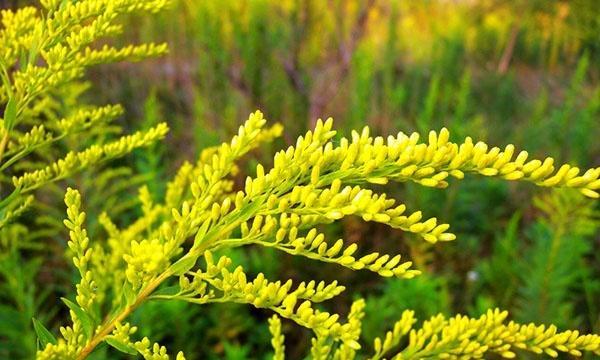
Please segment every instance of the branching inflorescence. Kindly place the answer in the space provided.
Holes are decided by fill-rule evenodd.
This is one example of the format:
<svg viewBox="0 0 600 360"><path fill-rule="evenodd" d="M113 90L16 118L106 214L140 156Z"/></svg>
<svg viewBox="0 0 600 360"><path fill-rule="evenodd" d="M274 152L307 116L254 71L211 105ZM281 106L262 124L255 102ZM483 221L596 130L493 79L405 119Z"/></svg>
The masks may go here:
<svg viewBox="0 0 600 360"><path fill-rule="evenodd" d="M3 184L12 178L13 192L0 203L0 227L4 225L22 213L32 202L31 192L46 184L70 177L83 170L152 143L164 137L169 128L163 123L147 131L111 140L112 134L121 132L110 124L124 112L119 105L96 106L82 105L76 99L85 87L81 80L88 68L94 65L125 60L136 61L165 54L167 50L166 44L153 44L129 45L119 48L106 44L98 48L94 43L122 33L122 26L116 21L120 15L144 11L155 12L165 7L166 0L96 0L72 1L42 0L43 10L32 7L1 11L0 46L0 103L4 111L0 126L0 170L3 174ZM68 141L69 152L62 150L61 142Z"/></svg>
<svg viewBox="0 0 600 360"><path fill-rule="evenodd" d="M367 270L385 277L412 278L421 272L399 254L362 253L357 244L325 237L318 227L352 215L411 233L431 243L455 240L448 226L368 187L391 182L414 182L424 186L445 188L450 177L461 179L469 173L530 182L540 186L576 188L590 199L600 197L600 167L584 171L568 165L555 166L551 158L533 161L510 145L502 149L466 138L462 143L450 142L448 130L432 131L423 143L417 134L372 138L368 128L336 141L331 119L317 122L316 127L298 139L295 145L275 155L271 170L257 164L255 177L247 177L242 190L235 189L231 176L239 171L235 163L255 148L281 134L282 128L278 123L268 129L261 112L255 112L230 142L204 150L195 164L185 163L168 186L164 199L154 199L147 187L139 190L142 216L123 229L116 226L107 213L98 217L108 236L105 242L87 235L84 206L78 190L68 189L65 198L70 255L80 278L73 301L63 297L73 323L61 328L59 340L38 321L34 320L40 346L38 359L85 359L103 342L124 353L140 354L147 359L169 359L166 348L146 338L134 340L137 328L127 321L130 314L146 301L184 301L196 304L231 302L272 310L275 314L269 321L275 359L286 357L281 317L314 331L310 353L314 359L352 359L359 354L364 301L356 300L346 318L315 307L345 291L340 283L273 281L260 274L252 278L228 257L216 255L226 248L257 245L355 270ZM42 11L33 7L1 11L0 48L0 103L4 107L0 124L0 169L3 182L15 187L0 203L0 228L7 228L33 201L31 193L43 185L70 177L84 169L125 154L163 138L168 130L165 124L131 135L111 139L116 128L110 123L123 112L119 105L95 107L79 105L76 99L85 87L80 81L87 68L97 64L125 60L138 60L166 53L166 45L94 46L98 40L121 33L118 16L141 11L155 12L166 6L166 0L89 0L75 1L42 0ZM492 310L479 318L434 316L417 327L413 312L405 311L385 336L374 341L372 359L479 358L490 352L512 359L518 349L553 356L564 353L580 356L585 350L600 355L600 336L558 331L557 327L507 322L507 312ZM175 359L185 359L180 351Z"/></svg>
<svg viewBox="0 0 600 360"><path fill-rule="evenodd" d="M552 159L530 160L526 151L516 154L512 144L502 150L468 138L460 144L451 142L447 129L430 133L426 142L420 142L418 134L371 138L368 128L335 141L332 120L322 121L286 150L278 152L269 171L257 164L255 177L247 177L242 190L234 190L230 175L237 170L236 161L251 150L281 133L281 125L265 128L266 122L259 111L250 116L230 143L204 150L196 164L184 164L168 187L164 202L158 204L144 187L139 193L144 215L125 229L118 229L105 213L100 219L109 235L107 242L89 241L82 227L85 218L77 191L69 189L65 198L68 208L68 219L65 223L71 232L70 246L75 254L74 263L83 278L77 288L76 304L68 301L74 324L61 330L63 338L49 344L37 354L40 359L65 358L84 359L103 341L124 352L141 354L148 359L168 359L165 348L146 339L136 342L129 339L136 329L125 320L142 302L154 300L178 300L198 304L225 302L245 303L277 313L270 321L276 359L284 358L284 341L279 317L287 318L314 331L311 353L314 358L354 358L361 347L359 341L364 301L355 302L346 321L338 315L317 309L314 304L331 299L345 290L339 283L276 281L267 280L262 273L252 279L228 257L213 255L221 249L254 244L277 249L294 255L336 264L355 270L368 270L387 277L411 278L421 273L399 254L361 253L357 244L328 239L317 230L318 225L330 223L347 216L356 216L416 234L431 243L454 240L448 225L407 210L405 205L367 188L371 184L412 181L425 186L446 188L450 176L461 180L468 173L532 182L537 185L575 188L591 198L598 198L600 168L584 171L565 165L555 168ZM555 356L561 352L579 355L585 350L600 354L600 335L581 335L576 331L560 332L553 326L506 322L508 313L491 309L487 314L475 319L459 315L448 320L439 314L415 328L416 319L411 311L404 312L391 331L375 341L373 358L417 359L422 358L480 358L490 351L511 359L518 349ZM113 308L107 315L98 311L108 306ZM119 294L112 300L108 294Z"/></svg>

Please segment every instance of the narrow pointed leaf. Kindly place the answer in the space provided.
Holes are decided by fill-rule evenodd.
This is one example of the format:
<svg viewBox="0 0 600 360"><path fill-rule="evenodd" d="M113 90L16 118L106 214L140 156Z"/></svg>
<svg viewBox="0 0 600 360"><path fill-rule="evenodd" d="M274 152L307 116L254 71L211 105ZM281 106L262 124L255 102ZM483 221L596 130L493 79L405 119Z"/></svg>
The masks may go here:
<svg viewBox="0 0 600 360"><path fill-rule="evenodd" d="M38 338L40 349L44 349L48 343L56 345L57 341L53 334L40 322L36 319L32 317L33 326Z"/></svg>

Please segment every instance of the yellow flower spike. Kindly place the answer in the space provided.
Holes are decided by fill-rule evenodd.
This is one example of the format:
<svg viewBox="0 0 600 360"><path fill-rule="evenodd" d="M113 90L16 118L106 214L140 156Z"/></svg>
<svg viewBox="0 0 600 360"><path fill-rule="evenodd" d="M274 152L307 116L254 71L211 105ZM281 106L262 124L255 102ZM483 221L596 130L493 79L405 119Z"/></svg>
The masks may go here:
<svg viewBox="0 0 600 360"><path fill-rule="evenodd" d="M172 263L181 267L184 276L177 275L183 290L180 299L200 304L225 301L243 303L270 309L276 313L314 331L313 351L327 356L351 359L357 346L360 318L353 309L345 324L337 315L315 310L314 303L333 298L344 289L336 283L310 282L293 287L291 282L268 281L261 273L254 279L248 278L240 266L231 271L231 259L222 256L215 265L210 252L205 253L205 269L192 269L202 261L187 264L188 257L201 255L204 251L251 244L274 248L292 255L335 264L356 270L369 270L385 277L411 278L421 273L398 254L360 253L360 242L350 243L342 239L330 242L317 230L321 224L330 223L349 215L414 232L432 243L456 239L446 224L439 224L436 218L424 219L420 211L404 215L407 206L394 204L394 200L365 187L392 181L411 181L425 185L445 186L448 175L459 179L472 173L528 181L541 185L574 187L583 192L597 192L599 170L588 170L583 175L569 166L558 166L556 173L551 157L543 161L527 160L527 153L520 152L514 161L515 148L511 144L502 150L468 138L462 143L452 143L446 129L430 134L427 144L419 142L419 134L399 135L395 138L370 137L368 128L332 143L331 121L318 122L315 130L298 139L296 145L276 154L272 170L257 165L256 177L246 179L245 191L233 192L230 177L235 162L265 132L262 114L252 114L230 144L204 152L197 165L185 167L170 187L168 205L152 205L162 210L150 221L150 214L145 222L148 231L139 230L129 241L122 254L127 267L127 275L136 290L160 278L160 269ZM375 342L376 357L413 359L429 357L480 358L492 353L509 358L515 356L514 348L551 355L568 352L572 354L598 350L598 338L559 333L552 327L526 326L506 321L506 312L490 311L480 318L435 316L414 330L415 317L406 312L390 332ZM189 254L183 245L186 238L193 238L200 233ZM67 225L72 227L84 219L78 215ZM77 259L77 264L91 265L85 256ZM63 166L77 165L72 159L65 159ZM120 238L122 231L111 231L111 237ZM175 184L179 184L183 191L175 191ZM41 136L41 129L30 136ZM189 211L181 205L188 201Z"/></svg>

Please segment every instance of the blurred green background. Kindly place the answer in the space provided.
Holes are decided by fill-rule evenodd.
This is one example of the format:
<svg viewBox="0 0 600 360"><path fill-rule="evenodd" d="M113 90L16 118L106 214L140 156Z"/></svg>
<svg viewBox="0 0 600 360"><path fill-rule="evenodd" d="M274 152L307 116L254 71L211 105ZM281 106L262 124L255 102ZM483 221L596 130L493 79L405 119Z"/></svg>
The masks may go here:
<svg viewBox="0 0 600 360"><path fill-rule="evenodd" d="M203 148L228 140L251 111L259 108L270 121L283 123L286 136L254 155L267 165L275 150L292 142L320 118L333 117L341 135L368 124L377 136L447 127L456 142L468 135L496 146L511 143L537 157L547 156L585 168L600 165L600 4L595 0L553 1L458 0L398 1L368 0L174 0L170 10L159 15L127 19L122 42L165 41L171 46L169 56L137 64L124 63L97 67L89 74L92 90L85 95L90 103L122 103L127 110L119 125L131 130L148 127L165 119L172 129L166 142L122 160L103 180L86 173L74 180L83 192L90 222L105 209L120 212L120 226L135 214L136 186L146 183L158 199L169 179L184 160L193 161ZM238 249L229 254L252 273L263 272L272 278L339 280L349 288L341 298L324 306L345 314L353 297L367 298L367 313L363 335L366 345L389 328L405 308L414 309L421 320L439 312L478 315L491 306L509 310L514 321L554 323L562 329L573 328L600 334L600 216L598 204L567 191L552 192L532 186L474 177L452 182L447 190L427 189L411 184L392 184L381 189L408 205L451 224L458 240L433 246L395 230L349 218L326 229L332 235L360 243L365 250L399 252L412 259L425 274L413 280L382 279L373 274L354 272L257 248ZM57 205L29 215L40 231L13 235L29 238L28 246L6 249L0 268L0 323L14 326L0 326L0 354L12 358L30 358L36 349L31 319L34 315L56 331L67 315L54 299L71 294L74 275L64 254L66 233L56 221L62 218L60 199L64 184L45 190ZM132 318L142 334L172 350L184 350L189 359L262 359L271 356L266 312L239 305L203 306L158 302L144 305ZM291 359L303 358L311 333L284 322L287 352ZM90 223L92 241L106 236L97 224ZM118 357L104 348L96 353L97 359ZM250 170L257 160L248 159L242 168ZM25 2L4 3L2 7L15 7Z"/></svg>

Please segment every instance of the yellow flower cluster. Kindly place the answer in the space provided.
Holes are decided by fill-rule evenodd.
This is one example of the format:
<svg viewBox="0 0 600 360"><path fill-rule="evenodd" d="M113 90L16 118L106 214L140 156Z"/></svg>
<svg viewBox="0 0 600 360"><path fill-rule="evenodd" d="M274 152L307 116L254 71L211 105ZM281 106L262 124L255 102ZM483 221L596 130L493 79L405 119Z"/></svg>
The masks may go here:
<svg viewBox="0 0 600 360"><path fill-rule="evenodd" d="M347 342L340 345L333 355L335 359L355 359L357 349L360 348L359 341L361 333L362 320L365 315L364 311L366 304L363 299L359 299L353 302L348 317L348 323L351 330L352 338L353 342L349 346Z"/></svg>
<svg viewBox="0 0 600 360"><path fill-rule="evenodd" d="M27 7L16 10L0 10L0 107L2 115L0 122L0 169L3 173L3 185L10 186L12 178L13 191L0 202L0 229L9 233L19 230L21 226L13 221L33 203L32 191L48 183L66 178L86 168L93 167L163 138L168 130L165 123L147 131L121 137L119 128L110 123L123 113L122 107L115 105L98 107L81 105L78 98L88 87L80 81L89 65L124 60L136 61L166 53L166 45L146 44L118 48L108 45L98 48L95 43L123 32L117 17L141 11L158 11L166 5L165 0L88 0L74 1L41 0L43 8ZM76 191L68 190L64 200L68 207L65 223L70 233L69 249L82 280L76 285L76 302L64 299L74 324L60 329L62 338L58 340L47 339L41 342L48 345L37 354L40 359L73 359L81 355L94 334L100 317L100 307L106 299L113 284L105 276L105 247L95 242L91 243L84 228L85 215L81 210L81 199ZM106 179L113 170L107 170L99 179ZM71 150L65 154L64 148Z"/></svg>
<svg viewBox="0 0 600 360"><path fill-rule="evenodd" d="M140 242L134 241L131 244L131 253L123 255L123 258L127 264L126 276L129 282L133 285L134 289L139 289L142 284L158 274L165 269L169 261L166 255L169 252L164 249L164 244L160 243L158 239L154 239L150 241L144 240Z"/></svg>
<svg viewBox="0 0 600 360"><path fill-rule="evenodd" d="M85 310L90 311L94 301L96 284L92 278L92 273L89 269L89 264L93 255L93 251L89 246L89 239L86 231L83 227L86 218L85 213L81 211L81 197L78 191L68 188L65 197L65 203L67 206L67 213L68 219L64 219L64 224L69 230L70 241L68 241L68 246L74 253L73 261L74 265L78 270L81 277L81 281L77 286L77 303Z"/></svg>
<svg viewBox="0 0 600 360"><path fill-rule="evenodd" d="M285 357L285 353L284 336L281 331L281 322L278 316L274 315L269 319L269 329L272 338L271 343L274 349L273 360L283 360Z"/></svg>
<svg viewBox="0 0 600 360"><path fill-rule="evenodd" d="M256 244L267 247L272 247L290 254L318 260L323 262L336 263L342 266L355 270L365 269L377 273L382 276L387 277L395 276L405 278L411 278L421 273L419 270L410 269L412 262L401 262L401 255L390 256L386 254L381 255L375 252L357 258L353 256L359 247L354 243L347 246L341 238L329 245L325 240L325 235L317 232L315 228L310 229L305 236L298 236L298 226L291 225L286 229L287 224L294 224L299 217L291 215L289 223L285 213L280 216L280 226L277 231L269 230L269 226L274 229L276 221L271 218L267 218L267 222L262 229L256 225L261 218L256 216L251 228L243 222L242 231L243 240L234 239L221 242L219 246L231 246L245 244ZM267 239L275 237L273 241L263 241Z"/></svg>
<svg viewBox="0 0 600 360"><path fill-rule="evenodd" d="M321 142L331 136L331 124L328 120L325 124L318 124L313 135L310 131L305 138L300 138L295 150L278 153L272 175L292 175L295 170L308 177L307 170L310 169L311 183L322 186L337 178L343 181L352 182L364 181L384 185L388 180L401 181L413 181L425 186L445 187L449 184L445 180L449 175L462 180L466 172L473 172L488 176L498 176L508 180L521 180L530 181L540 186L562 186L576 188L589 197L598 197L596 190L600 189L600 168L591 169L580 175L580 169L563 164L557 171L553 159L549 157L543 161L534 159L528 161L528 152L522 151L513 159L516 150L513 145L507 145L503 152L498 146L491 148L481 141L474 144L469 136L460 144L449 142L449 133L445 128L438 133L431 131L427 143L419 143L419 133L408 135L400 133L395 137L369 137L369 128L365 127L361 133L353 132L351 139L341 138L339 146L334 147L331 141L322 147ZM285 166L301 157L306 161L286 171L277 167L278 163ZM321 132L330 133L321 140ZM301 155L306 151L311 156Z"/></svg>
<svg viewBox="0 0 600 360"><path fill-rule="evenodd" d="M157 126L145 132L138 132L134 134L122 137L116 141L102 145L93 145L81 152L70 152L63 158L41 169L25 173L23 175L13 177L13 185L22 192L33 190L47 183L66 178L83 169L126 154L137 148L146 146L164 137L168 131L168 128L164 122Z"/></svg>
<svg viewBox="0 0 600 360"><path fill-rule="evenodd" d="M581 357L583 351L589 351L600 355L600 335L581 335L576 331L558 332L555 326L548 326L531 324L523 325L514 322L504 323L509 313L495 309L488 312L476 319L460 315L447 319L443 315L438 315L424 322L421 328L412 330L412 325L416 322L413 311L404 312L400 321L396 323L393 331L387 333L384 342L379 337L375 341L374 347L377 354L371 359L380 359L398 345L404 336L408 334L408 344L400 351L392 356L393 359L412 359L429 358L452 359L476 359L483 358L486 353L495 353L505 358L515 358L516 354L513 350L518 349L555 357L561 352Z"/></svg>
<svg viewBox="0 0 600 360"><path fill-rule="evenodd" d="M85 87L80 81L88 67L93 65L124 60L135 61L164 54L168 51L165 44L151 44L129 45L119 48L106 44L101 47L95 45L97 40L118 35L124 30L118 22L118 16L143 11L156 12L167 6L167 0L93 0L71 1L43 0L41 10L31 6L15 10L0 10L0 106L3 116L0 120L0 169L4 174L4 179L13 179L14 191L0 206L2 213L0 225L4 226L25 210L31 202L27 194L45 184L62 179L82 170L163 138L168 128L163 123L153 129L104 143L105 139L110 139L116 128L108 128L108 124L122 113L122 108L117 105L98 107L80 105L77 98ZM69 141L70 152L65 155L59 141ZM36 155L46 162L28 161L27 157ZM80 135L77 142L72 141L74 135Z"/></svg>
<svg viewBox="0 0 600 360"><path fill-rule="evenodd" d="M302 282L294 288L291 279L283 283L279 281L273 282L266 279L262 273L252 280L248 279L242 267L238 266L231 272L230 267L233 261L224 255L215 262L212 253L208 251L203 255L207 265L205 271L190 271L191 280L183 274L179 279L180 291L174 295L155 295L154 298L182 300L198 304L203 304L215 302L233 302L250 304L259 308L268 308L276 312L283 317L288 318L313 330L324 337L330 336L344 340L351 340L352 346L359 346L356 342L349 338L352 334L352 324L342 324L338 322L338 315L334 315L314 309L313 303L323 302L340 294L345 288L335 281L329 284L323 282L317 283L312 280L308 283Z"/></svg>
<svg viewBox="0 0 600 360"><path fill-rule="evenodd" d="M100 325L92 321L95 331L75 346L77 358L83 359L103 340L124 352L135 351L151 358L164 359L167 350L147 339L133 344L128 338L131 328L119 333L119 324L144 301L155 299L184 301L197 304L236 302L267 309L314 331L311 353L315 359L353 359L358 355L364 301L355 302L345 323L338 315L315 308L314 304L333 298L345 289L337 283L303 282L294 287L291 281L269 281L261 274L252 279L227 256L214 257L214 253L227 248L254 244L357 270L365 269L386 276L409 278L419 274L410 261L403 262L400 255L373 253L356 256L359 246L341 239L331 243L317 229L320 224L327 224L347 216L355 216L415 234L432 243L455 239L448 226L434 218L424 219L420 211L407 213L406 206L368 188L369 184L384 184L389 181L413 181L426 186L448 186L447 176L462 178L466 172L515 180L521 179L543 186L573 187L590 196L598 189L598 168L579 174L579 170L565 165L555 172L551 161L526 160L527 154L522 152L513 160L514 149L510 145L503 151L468 139L460 144L450 142L447 130L430 133L428 143L419 143L417 135L399 135L386 139L370 136L368 128L335 142L332 121L318 121L314 130L299 138L295 145L277 153L270 170L259 164L253 177L247 177L242 189L235 190L230 176L237 171L236 161L262 142L270 140L282 132L279 126L264 129L266 122L260 112L255 112L241 128L230 143L205 150L196 164L185 163L168 186L164 201L153 199L147 188L141 188L139 195L143 215L125 229L118 229L106 214L100 218L109 238L106 246L94 247L94 267L110 264L111 273L97 269L98 294L96 301L111 298L105 294L122 294L113 300L111 316L89 316L93 319L106 318ZM437 316L424 323L420 329L412 329L416 321L412 312L406 311L384 338L375 340L373 359L388 357L393 350L397 359L438 358L480 358L491 351L505 357L515 356L515 348L555 356L559 351L577 355L584 350L598 352L600 337L572 332L558 333L554 327L505 323L507 313L494 310L477 319L460 316L449 319ZM273 318L270 322L276 358L284 358L284 340L279 319ZM70 306L76 318L86 310ZM51 352L56 346L52 344L39 354ZM73 344L66 336L61 343ZM163 289L165 282L173 285Z"/></svg>
<svg viewBox="0 0 600 360"><path fill-rule="evenodd" d="M122 352L133 355L137 355L138 353L144 357L144 359L155 360L169 360L170 358L165 347L157 343L152 344L146 336L141 341L133 342L130 340L130 336L136 333L138 328L127 323L123 324L116 322L114 331L106 340L107 343L116 349ZM185 360L185 356L181 351L176 355L176 360Z"/></svg>
<svg viewBox="0 0 600 360"><path fill-rule="evenodd" d="M89 109L79 109L73 114L65 118L63 118L50 125L52 131L48 131L44 125L38 125L34 126L27 132L23 134L17 134L14 141L9 142L5 154L7 160L0 166L0 170L4 170L37 149L51 144L64 138L93 128L97 130L107 123L121 115L123 111L121 106L117 105L109 105L107 106Z"/></svg>
<svg viewBox="0 0 600 360"><path fill-rule="evenodd" d="M166 347L162 346L157 343L152 344L148 338L144 337L141 341L139 341L134 344L134 348L146 359L151 360L170 360ZM179 352L176 357L176 360L186 360L182 352Z"/></svg>

